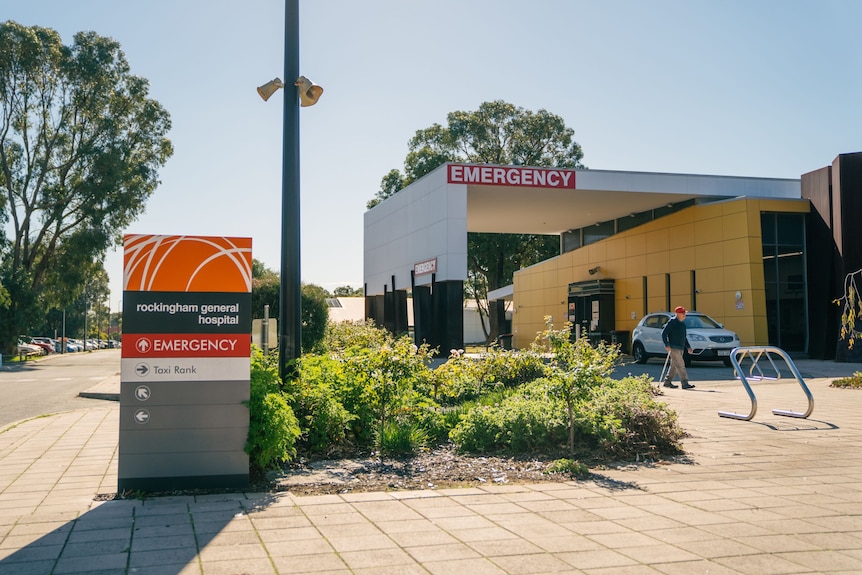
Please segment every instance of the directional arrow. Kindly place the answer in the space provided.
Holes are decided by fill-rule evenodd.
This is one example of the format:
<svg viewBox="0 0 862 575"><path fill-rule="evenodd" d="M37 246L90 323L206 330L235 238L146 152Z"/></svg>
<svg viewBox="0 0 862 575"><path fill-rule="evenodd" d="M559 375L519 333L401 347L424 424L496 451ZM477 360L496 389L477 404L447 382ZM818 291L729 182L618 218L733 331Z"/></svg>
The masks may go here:
<svg viewBox="0 0 862 575"><path fill-rule="evenodd" d="M148 422L150 418L150 415L148 411L144 409L139 409L141 410L136 411L134 417L137 423L144 424Z"/></svg>
<svg viewBox="0 0 862 575"><path fill-rule="evenodd" d="M138 375L142 377L147 375L149 372L149 367L146 363L141 363L136 366L135 370Z"/></svg>
<svg viewBox="0 0 862 575"><path fill-rule="evenodd" d="M135 391L136 400L137 399L141 401L145 401L149 399L151 395L151 392L149 388L145 386L139 386Z"/></svg>

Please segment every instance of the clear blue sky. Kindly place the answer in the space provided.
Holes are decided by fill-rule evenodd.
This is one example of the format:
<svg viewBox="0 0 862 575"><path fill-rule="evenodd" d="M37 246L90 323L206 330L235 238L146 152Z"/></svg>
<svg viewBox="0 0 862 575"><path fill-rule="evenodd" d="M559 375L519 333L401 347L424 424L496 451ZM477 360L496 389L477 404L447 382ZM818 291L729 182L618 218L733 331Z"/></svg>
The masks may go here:
<svg viewBox="0 0 862 575"><path fill-rule="evenodd" d="M640 0L300 0L300 71L326 89L317 106L301 109L302 279L328 288L362 285L362 215L387 171L401 167L414 131L444 121L451 110L475 110L482 102L501 99L529 110L545 109L562 117L584 149L586 166L597 169L794 178L830 163L837 154L862 150L862 39L862 2L851 0L689 0L644 2ZM138 220L126 232L252 236L255 256L272 269L279 269L282 112L281 92L264 104L254 87L283 74L283 2L276 0L150 0L142 3L113 0L0 0L0 19L56 29L68 45L76 31L92 30L120 41L134 73L150 80L151 93L172 115L175 153L160 173L161 184ZM118 250L107 257L114 311L121 296L122 258Z"/></svg>

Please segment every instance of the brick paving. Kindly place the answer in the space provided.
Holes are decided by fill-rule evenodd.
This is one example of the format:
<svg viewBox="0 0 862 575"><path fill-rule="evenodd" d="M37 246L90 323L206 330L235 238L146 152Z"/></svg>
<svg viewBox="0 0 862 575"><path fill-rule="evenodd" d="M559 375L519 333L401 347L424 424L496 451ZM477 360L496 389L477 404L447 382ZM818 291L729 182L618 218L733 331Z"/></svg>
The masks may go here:
<svg viewBox="0 0 862 575"><path fill-rule="evenodd" d="M474 488L303 496L286 493L242 493L96 502L95 495L116 492L119 407L115 402L20 422L0 430L0 575L57 574L263 575L291 573L405 575L564 574L613 575L670 574L859 574L862 568L862 392L829 388L832 378L859 370L859 365L805 361L797 362L815 399L814 411L808 419L779 417L771 409L806 410L807 400L794 379L753 383L759 409L751 422L719 418L718 411L748 412L751 404L740 383L729 378L698 381L695 391L667 390L663 398L677 412L686 431L686 461L639 464L595 471L590 480Z"/></svg>

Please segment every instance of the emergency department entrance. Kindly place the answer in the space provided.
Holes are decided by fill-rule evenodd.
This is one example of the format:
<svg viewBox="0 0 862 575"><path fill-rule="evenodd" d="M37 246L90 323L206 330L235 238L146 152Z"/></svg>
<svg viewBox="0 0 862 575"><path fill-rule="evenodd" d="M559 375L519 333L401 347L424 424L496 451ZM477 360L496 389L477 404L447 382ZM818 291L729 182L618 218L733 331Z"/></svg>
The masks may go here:
<svg viewBox="0 0 862 575"><path fill-rule="evenodd" d="M600 341L611 342L612 332L615 328L615 292L613 279L604 279L571 283L568 287L568 320L572 325L572 332L575 337L587 336L594 345Z"/></svg>
<svg viewBox="0 0 862 575"><path fill-rule="evenodd" d="M364 280L368 316L400 332L407 302L399 292L413 290L416 343L435 342L444 353L463 341L460 309L467 277L467 232L550 235L560 238L560 255L515 272L511 287L513 347L527 347L543 329L546 316L569 322L594 340L617 341L646 313L680 305L703 312L734 329L746 345L779 342L785 347L808 351L812 357L834 358L837 312L831 301L838 295L845 274L862 266L862 245L857 218L862 200L862 153L836 157L833 165L796 179L457 164L451 163L439 167L364 213ZM807 261L805 253L819 254ZM793 233L784 240L784 228Z"/></svg>

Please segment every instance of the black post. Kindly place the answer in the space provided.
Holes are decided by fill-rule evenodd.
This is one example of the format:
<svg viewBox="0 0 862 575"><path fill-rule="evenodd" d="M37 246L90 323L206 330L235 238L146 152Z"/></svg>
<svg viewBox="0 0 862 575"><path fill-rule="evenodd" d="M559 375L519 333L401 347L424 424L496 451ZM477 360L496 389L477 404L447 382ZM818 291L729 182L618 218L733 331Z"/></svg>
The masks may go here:
<svg viewBox="0 0 862 575"><path fill-rule="evenodd" d="M293 84L299 76L299 47L298 0L285 0L285 33L284 92L282 230L280 285L279 350L279 374L282 380L294 369L292 362L301 355L301 280L300 249L300 202L299 103L298 92Z"/></svg>

